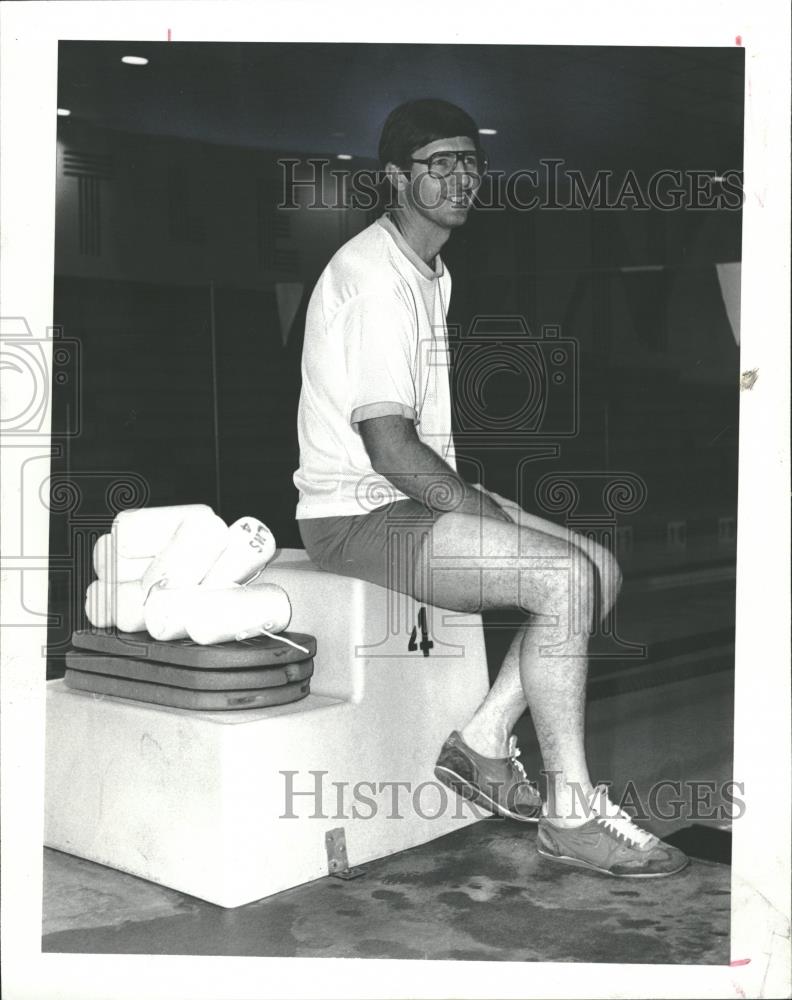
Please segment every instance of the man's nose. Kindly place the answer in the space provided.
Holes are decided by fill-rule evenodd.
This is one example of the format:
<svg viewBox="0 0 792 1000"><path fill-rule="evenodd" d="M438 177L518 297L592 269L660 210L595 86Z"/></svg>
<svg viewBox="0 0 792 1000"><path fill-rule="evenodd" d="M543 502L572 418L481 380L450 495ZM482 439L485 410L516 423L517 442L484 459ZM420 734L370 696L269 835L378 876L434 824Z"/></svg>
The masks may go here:
<svg viewBox="0 0 792 1000"><path fill-rule="evenodd" d="M463 190L468 190L472 188L476 185L476 177L465 170L460 162L455 167L453 174L457 185L462 187Z"/></svg>
<svg viewBox="0 0 792 1000"><path fill-rule="evenodd" d="M466 170L462 159L457 157L457 160L452 171L448 176L455 179L458 182L460 178L464 180L466 179L468 183L472 182L474 179L470 172Z"/></svg>

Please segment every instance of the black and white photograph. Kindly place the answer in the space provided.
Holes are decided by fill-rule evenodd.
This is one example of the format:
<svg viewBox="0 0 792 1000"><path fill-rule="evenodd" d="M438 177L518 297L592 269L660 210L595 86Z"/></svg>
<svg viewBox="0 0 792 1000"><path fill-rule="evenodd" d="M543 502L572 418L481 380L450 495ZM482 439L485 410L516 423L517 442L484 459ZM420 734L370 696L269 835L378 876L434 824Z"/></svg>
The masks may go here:
<svg viewBox="0 0 792 1000"><path fill-rule="evenodd" d="M789 996L788 341L789 126L766 110L774 79L757 52L788 73L790 45L771 51L790 16L727 17L723 31L702 23L638 29L567 26L560 10L536 24L441 27L471 10L403 8L347 12L305 4L28 4L5 14L4 257L2 321L4 678L4 874L20 850L34 867L25 884L27 966L18 960L11 997ZM25 193L24 137L21 51L40 43L48 70L27 97L40 149ZM28 225L18 203L28 197L42 218ZM8 815L27 793L30 822ZM32 26L51 9L44 45ZM4 898L4 938L16 913Z"/></svg>

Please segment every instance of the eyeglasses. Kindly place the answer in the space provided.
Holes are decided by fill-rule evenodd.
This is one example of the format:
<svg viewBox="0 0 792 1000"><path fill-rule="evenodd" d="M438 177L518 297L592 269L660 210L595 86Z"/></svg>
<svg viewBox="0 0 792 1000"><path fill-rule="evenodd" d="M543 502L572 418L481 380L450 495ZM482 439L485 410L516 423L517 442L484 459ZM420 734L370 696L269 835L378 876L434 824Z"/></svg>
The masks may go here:
<svg viewBox="0 0 792 1000"><path fill-rule="evenodd" d="M439 151L434 153L427 159L411 158L413 162L427 165L428 173L433 176L442 178L450 176L456 170L457 164L461 163L464 173L480 177L487 171L488 160L482 151L469 150L461 151Z"/></svg>

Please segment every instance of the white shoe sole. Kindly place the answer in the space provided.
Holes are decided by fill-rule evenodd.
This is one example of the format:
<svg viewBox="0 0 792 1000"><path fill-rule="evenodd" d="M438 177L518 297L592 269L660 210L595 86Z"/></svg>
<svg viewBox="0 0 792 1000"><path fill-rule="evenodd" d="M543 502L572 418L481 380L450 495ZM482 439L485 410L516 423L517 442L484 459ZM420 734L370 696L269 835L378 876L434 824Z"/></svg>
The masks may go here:
<svg viewBox="0 0 792 1000"><path fill-rule="evenodd" d="M497 815L513 819L519 822L538 824L540 816L538 805L536 817L530 817L512 812L498 803L479 788L448 768L438 764L434 770L435 776L447 787L467 800L475 802Z"/></svg>
<svg viewBox="0 0 792 1000"><path fill-rule="evenodd" d="M537 844L537 852L546 859L570 866L582 868L615 878L659 878L668 877L679 873L685 869L689 863L689 858L680 867L668 872L652 872L618 873L597 866L586 861L568 856L552 854L543 850Z"/></svg>

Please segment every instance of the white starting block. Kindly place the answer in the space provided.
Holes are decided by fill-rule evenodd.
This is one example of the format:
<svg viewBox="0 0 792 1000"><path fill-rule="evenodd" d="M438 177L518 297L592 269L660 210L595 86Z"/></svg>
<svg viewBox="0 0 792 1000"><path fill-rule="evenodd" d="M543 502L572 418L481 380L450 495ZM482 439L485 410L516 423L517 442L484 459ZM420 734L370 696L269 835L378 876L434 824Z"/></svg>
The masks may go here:
<svg viewBox="0 0 792 1000"><path fill-rule="evenodd" d="M417 601L375 585L319 570L301 549L281 549L260 579L282 585L290 596L294 614L288 630L316 635L317 649L310 696L295 704L245 711L198 712L158 706L68 689L60 679L48 684L46 750L45 845L121 870L225 907L238 906L332 873L420 845L478 820L479 814L434 779L433 766L446 735L467 722L489 689L481 618L426 606L426 636L422 635Z"/></svg>

